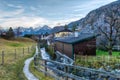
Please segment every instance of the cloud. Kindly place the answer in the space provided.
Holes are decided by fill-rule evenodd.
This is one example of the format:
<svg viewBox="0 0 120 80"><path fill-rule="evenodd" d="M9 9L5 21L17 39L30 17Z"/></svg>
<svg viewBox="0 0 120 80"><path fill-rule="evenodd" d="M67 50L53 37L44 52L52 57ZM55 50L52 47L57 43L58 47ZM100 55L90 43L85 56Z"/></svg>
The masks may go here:
<svg viewBox="0 0 120 80"><path fill-rule="evenodd" d="M113 2L114 1L118 1L116 0L90 0L92 1L87 1L86 3L79 5L74 6L73 8L75 12L78 12L83 11L81 12L86 11L88 12L92 10L100 7L109 3Z"/></svg>
<svg viewBox="0 0 120 80"><path fill-rule="evenodd" d="M24 9L16 9L18 10L10 11L6 11L0 10L1 16L0 14L0 18L9 17L16 17L18 15L22 14L24 11Z"/></svg>
<svg viewBox="0 0 120 80"><path fill-rule="evenodd" d="M31 17L23 16L21 17L16 18L2 19L5 21L0 24L0 25L4 27L16 27L21 26L28 27L32 26L33 27L39 25L45 25L43 24L47 22L48 21L43 18L39 17Z"/></svg>
<svg viewBox="0 0 120 80"><path fill-rule="evenodd" d="M51 27L58 26L58 24L63 25L70 23L69 22L78 20L79 18L65 19L63 19L55 21L53 20L54 21L46 19L41 17L35 16L37 17L33 16L35 17L24 16L22 17L14 18L2 19L3 21L0 25L3 27L16 27L20 26L29 27L35 27L39 26L48 25Z"/></svg>
<svg viewBox="0 0 120 80"><path fill-rule="evenodd" d="M13 4L9 2L5 1L3 1L3 4L7 6L4 7L8 6L6 7L17 8L23 8L23 6L20 6L22 5L15 3L17 4ZM12 1L11 0L11 2L12 2Z"/></svg>
<svg viewBox="0 0 120 80"><path fill-rule="evenodd" d="M47 1L44 2L40 4L39 2L38 4L34 3L36 1L33 1L33 4L27 4L26 6L26 3L22 2L24 4L21 4L24 6L20 6L22 5L15 3L13 4L6 2L4 7L6 8L6 5L9 10L9 8L11 9L12 7L12 11L7 11L6 9L2 8L0 11L1 15L0 16L0 25L4 27L16 27L21 26L28 27L32 26L30 27L35 27L39 26L46 25L53 27L58 25L59 24L64 25L70 23L70 22L78 20L86 15L88 12L101 6L107 4L111 2L116 1L117 0L93 0L85 1L85 2L81 4L81 3L77 3L77 1L75 1L73 0L73 3L66 4L59 3L53 6L52 4L54 3L50 2L46 3ZM63 1L63 3L65 3L64 0ZM78 2L80 1L81 0L78 0ZM58 0L53 0L56 1ZM62 4L62 6L60 5ZM70 6L71 5L73 6Z"/></svg>
<svg viewBox="0 0 120 80"><path fill-rule="evenodd" d="M31 6L30 9L34 11L37 10L38 10L38 8Z"/></svg>
<svg viewBox="0 0 120 80"><path fill-rule="evenodd" d="M55 21L48 20L46 24L50 26L51 27L59 26L60 25L64 25L69 23L73 21L79 20L81 18L77 17L72 17L74 18L69 18L68 20L68 18Z"/></svg>
<svg viewBox="0 0 120 80"><path fill-rule="evenodd" d="M9 7L16 8L22 8L22 6L18 5L16 5L7 3L5 4Z"/></svg>

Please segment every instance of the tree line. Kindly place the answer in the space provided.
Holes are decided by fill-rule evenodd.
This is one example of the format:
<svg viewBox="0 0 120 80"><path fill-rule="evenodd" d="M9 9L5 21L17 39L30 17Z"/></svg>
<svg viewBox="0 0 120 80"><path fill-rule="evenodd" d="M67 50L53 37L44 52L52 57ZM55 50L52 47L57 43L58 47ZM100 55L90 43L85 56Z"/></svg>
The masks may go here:
<svg viewBox="0 0 120 80"><path fill-rule="evenodd" d="M2 32L4 31L0 30L0 37L6 39L10 40L15 38L15 34L11 26L6 32Z"/></svg>

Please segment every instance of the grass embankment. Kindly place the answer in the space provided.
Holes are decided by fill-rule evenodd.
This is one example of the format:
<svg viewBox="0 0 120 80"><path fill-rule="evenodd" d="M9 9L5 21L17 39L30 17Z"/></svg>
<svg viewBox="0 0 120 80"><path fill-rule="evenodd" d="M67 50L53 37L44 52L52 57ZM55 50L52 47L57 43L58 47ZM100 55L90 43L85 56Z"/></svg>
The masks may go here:
<svg viewBox="0 0 120 80"><path fill-rule="evenodd" d="M111 66L111 68L116 69L120 67L118 64L120 64L120 52L116 51L113 51L112 56L109 56L107 51L97 50L96 49L96 54L98 55L94 56L85 56L77 55L76 58L75 64L78 65L92 68L97 68L97 69L101 67Z"/></svg>
<svg viewBox="0 0 120 80"><path fill-rule="evenodd" d="M0 37L0 50L13 49L17 47L27 47L33 45L34 41L30 39L26 38L17 38L13 40L9 40L1 39Z"/></svg>
<svg viewBox="0 0 120 80"><path fill-rule="evenodd" d="M33 40L25 38L18 38L20 39L16 39L12 41L1 39L0 40L0 51L5 51L4 52L4 64L2 65L0 65L0 75L0 80L27 80L24 75L23 72L23 70L24 62L27 58L32 56L34 52L34 50L33 50L28 53L28 48L26 47L29 47L36 44L35 43ZM22 54L23 46L24 48L24 54ZM1 52L0 53L0 63L1 64ZM16 59L15 56L15 47L16 49Z"/></svg>
<svg viewBox="0 0 120 80"><path fill-rule="evenodd" d="M33 60L30 65L30 71L38 78L40 79L38 80L55 80L52 78L44 75L44 73L37 71L34 67L34 65Z"/></svg>

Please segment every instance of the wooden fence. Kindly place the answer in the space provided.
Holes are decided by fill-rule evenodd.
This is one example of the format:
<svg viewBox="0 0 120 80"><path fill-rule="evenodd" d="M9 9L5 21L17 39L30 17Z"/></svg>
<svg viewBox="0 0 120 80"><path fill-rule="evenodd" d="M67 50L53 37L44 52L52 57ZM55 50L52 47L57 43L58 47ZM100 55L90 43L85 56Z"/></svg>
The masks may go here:
<svg viewBox="0 0 120 80"><path fill-rule="evenodd" d="M82 56L82 55L76 55L76 57L75 57L75 62L77 65L85 66L87 64L88 65L87 68L89 65L94 65L95 64L96 65L96 68L100 68L101 66L105 66L105 65L112 66L114 65L115 66L116 64L119 64L120 65L120 56ZM98 64L98 67L97 67L97 64ZM90 64L88 65L88 64Z"/></svg>
<svg viewBox="0 0 120 80"><path fill-rule="evenodd" d="M78 59L85 62L89 61L92 62L97 61L101 61L102 63L102 61L106 62L115 61L116 63L120 63L120 56L104 56L106 55L102 56L86 56L88 55L84 56L80 55L74 55L76 56L75 59L76 61Z"/></svg>
<svg viewBox="0 0 120 80"><path fill-rule="evenodd" d="M120 45L115 45L114 47L113 45L113 50L117 50L120 51Z"/></svg>
<svg viewBox="0 0 120 80"><path fill-rule="evenodd" d="M25 47L21 48L23 47L19 48L16 48L12 50L2 50L0 53L0 61L1 65L8 64L22 58L23 57L27 55L29 55L29 54L32 50L34 46L30 47Z"/></svg>
<svg viewBox="0 0 120 80"><path fill-rule="evenodd" d="M66 64L50 60L47 60L38 58L38 61L36 62L37 64L36 63L35 67L37 70L42 72L45 73L45 77L46 76L48 75L53 77L57 80L95 80L99 78L101 79L108 80L114 79L116 80L120 80L120 74L115 72L113 73L114 72L110 72L99 70L94 69L90 68L83 67L79 66ZM54 68L54 66L50 66L49 64L54 64L55 66ZM62 67L61 69L55 68L55 67ZM55 75L56 74L58 75Z"/></svg>
<svg viewBox="0 0 120 80"><path fill-rule="evenodd" d="M51 60L41 59L40 55L39 57L40 53L40 50L39 53L39 55L38 54L37 59L34 59L35 67L38 71L42 72L46 75L44 76L50 76L54 77L57 80L120 80L120 73L114 71L114 72L102 70L93 68L82 67L74 64L75 65L73 65L62 63L55 61ZM109 62L112 60L118 63L119 64L120 64L120 60L119 56L110 56L112 57L108 56L80 56L79 59L80 61L85 63L88 62L92 62L90 63L97 61L101 61L99 62L103 61L104 63L104 61Z"/></svg>

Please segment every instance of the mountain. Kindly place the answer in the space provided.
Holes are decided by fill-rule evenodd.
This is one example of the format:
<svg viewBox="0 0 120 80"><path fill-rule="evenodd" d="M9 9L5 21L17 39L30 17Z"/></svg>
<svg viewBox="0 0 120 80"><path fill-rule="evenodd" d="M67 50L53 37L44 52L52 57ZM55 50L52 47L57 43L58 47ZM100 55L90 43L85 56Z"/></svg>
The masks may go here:
<svg viewBox="0 0 120 80"><path fill-rule="evenodd" d="M81 20L77 20L79 21L75 21L68 24L68 27L71 28L74 26L78 26L79 25Z"/></svg>
<svg viewBox="0 0 120 80"><path fill-rule="evenodd" d="M111 15L114 14L113 18L114 17L120 18L120 0L118 1L116 1L107 5L101 7L88 13L89 14L85 15L87 16L77 21L72 22L68 24L68 28L71 28L71 30L73 26L78 26L76 27L82 31L80 32L84 32L88 33L89 32L94 33L98 32L98 27L102 26L105 25L103 26L108 26L108 24L106 22L108 18L111 18L107 15ZM43 27L39 26L38 27L34 29L30 27L31 28L27 28L21 27L20 31L24 34L22 35L29 34L41 34L50 33L61 30L62 28L63 30L63 26L56 27L52 29L48 26L46 25L42 26Z"/></svg>
<svg viewBox="0 0 120 80"><path fill-rule="evenodd" d="M97 9L90 12L90 14L89 12L87 16L77 21L73 22L67 25L70 27L74 26L72 25L77 25L78 28L83 30L80 31L84 31L89 32L87 31L92 32L97 32L98 27L102 26L105 25L103 26L109 25L105 22L109 20L106 20L111 18L111 17L107 15L114 15L113 18L117 17L118 18L120 19L120 0L118 1L116 1L107 5L101 7Z"/></svg>
<svg viewBox="0 0 120 80"><path fill-rule="evenodd" d="M38 27L34 29L34 33L37 34L44 34L48 33L49 34L51 30L51 28L49 26L45 25L42 27Z"/></svg>
<svg viewBox="0 0 120 80"><path fill-rule="evenodd" d="M109 4L101 7L90 12L86 15L87 16L77 21L73 22L67 25L70 27L70 28L74 26L75 24L80 31L80 33L89 33L102 34L96 38L96 44L97 48L103 49L105 50L107 49L100 45L104 45L105 47L109 47L108 46L111 47L111 46L109 46L111 37L112 37L112 41L111 44L119 45L120 43L120 36L119 38L120 32L120 0L118 1L116 1Z"/></svg>
<svg viewBox="0 0 120 80"><path fill-rule="evenodd" d="M50 30L51 28L49 26L45 25L44 26L40 28L43 30Z"/></svg>
<svg viewBox="0 0 120 80"><path fill-rule="evenodd" d="M26 34L37 34L35 35L40 34L44 34L48 33L49 34L51 30L51 28L49 26L45 25L44 26L40 27L42 26L39 26L35 28L31 27L27 28L23 27L19 27L14 29L15 34L17 35L18 30L19 28L20 36L24 36Z"/></svg>
<svg viewBox="0 0 120 80"><path fill-rule="evenodd" d="M15 35L18 35L19 32L19 36L24 36L24 35L29 33L30 31L30 29L29 28L25 28L25 27L20 26L18 27L14 29L13 28Z"/></svg>
<svg viewBox="0 0 120 80"><path fill-rule="evenodd" d="M56 33L62 30L64 30L64 26L55 26L52 30L51 28L51 33Z"/></svg>

